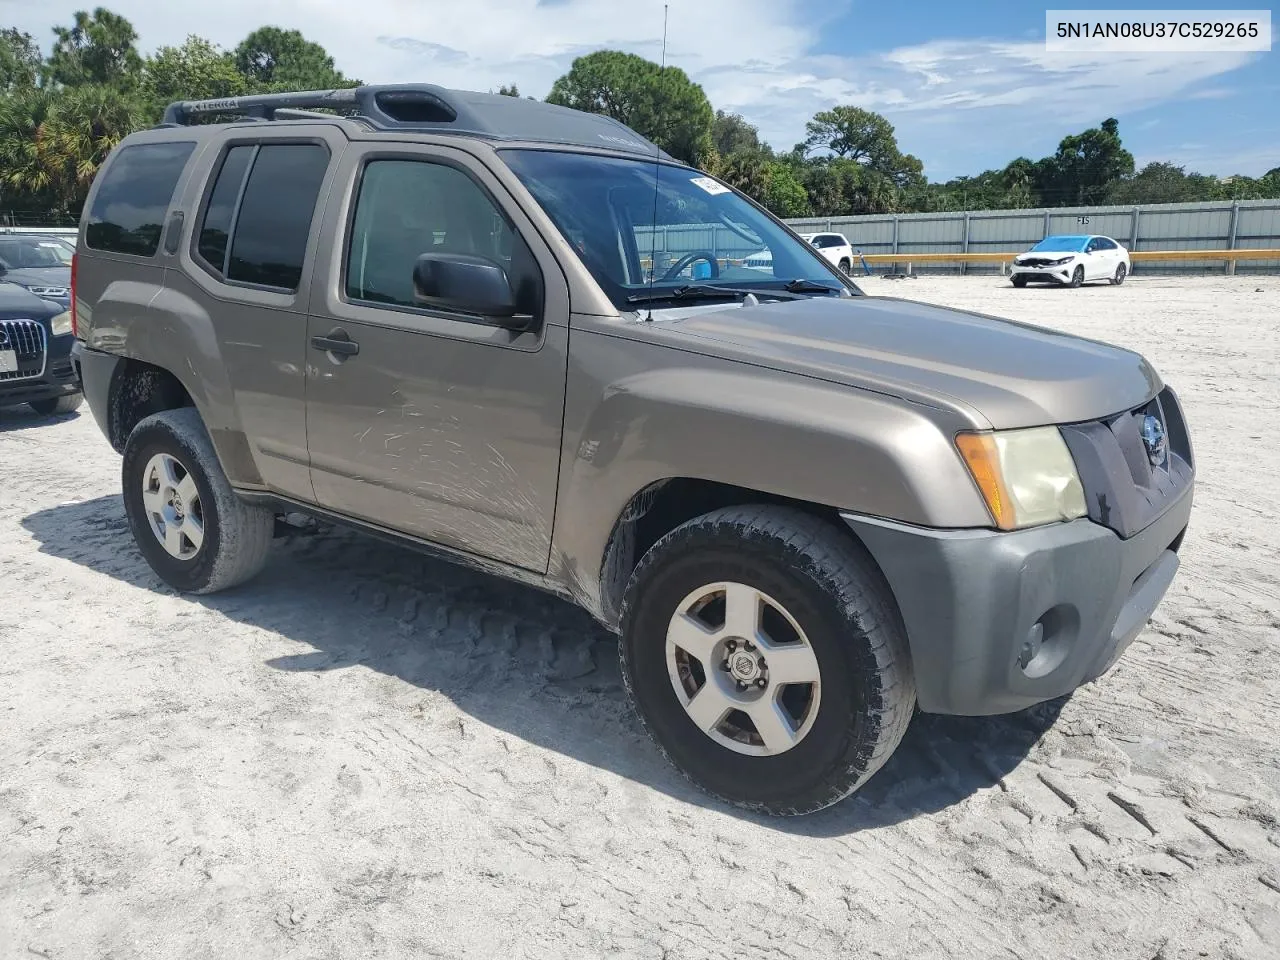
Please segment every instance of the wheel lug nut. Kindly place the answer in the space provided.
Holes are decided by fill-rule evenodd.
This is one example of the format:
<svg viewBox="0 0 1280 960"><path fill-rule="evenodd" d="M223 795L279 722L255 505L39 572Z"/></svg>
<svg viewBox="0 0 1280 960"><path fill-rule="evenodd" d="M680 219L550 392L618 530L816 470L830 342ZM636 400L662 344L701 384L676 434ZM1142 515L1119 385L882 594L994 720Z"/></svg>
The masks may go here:
<svg viewBox="0 0 1280 960"><path fill-rule="evenodd" d="M767 686L767 680L762 677L756 680L756 686L762 689Z"/></svg>
<svg viewBox="0 0 1280 960"><path fill-rule="evenodd" d="M721 669L727 672L731 669L728 659L727 658L722 661L721 665Z"/></svg>
<svg viewBox="0 0 1280 960"><path fill-rule="evenodd" d="M737 648L737 644L735 640L730 640L726 642L726 649L730 652L734 652Z"/></svg>
<svg viewBox="0 0 1280 960"><path fill-rule="evenodd" d="M744 691L747 689L747 685L744 682L740 680L736 682L737 689L740 691Z"/></svg>
<svg viewBox="0 0 1280 960"><path fill-rule="evenodd" d="M767 665L765 660L762 656L757 659L758 666L762 669L766 669Z"/></svg>

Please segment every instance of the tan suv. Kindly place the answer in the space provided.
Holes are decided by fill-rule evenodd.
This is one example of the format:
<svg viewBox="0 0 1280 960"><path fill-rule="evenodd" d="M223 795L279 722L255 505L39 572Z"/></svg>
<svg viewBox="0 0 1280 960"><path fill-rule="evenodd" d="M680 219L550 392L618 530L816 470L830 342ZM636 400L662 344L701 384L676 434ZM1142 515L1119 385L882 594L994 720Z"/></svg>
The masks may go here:
<svg viewBox="0 0 1280 960"><path fill-rule="evenodd" d="M160 577L181 591L212 592L245 581L266 561L276 514L303 510L571 598L620 635L624 677L643 723L672 761L705 790L754 810L804 814L840 800L871 777L897 746L914 712L1007 713L1065 693L1105 672L1144 625L1172 580L1192 505L1193 455L1178 400L1140 356L1114 347L999 319L864 294L809 244L730 186L674 160L616 121L532 101L417 85L172 104L161 127L129 136L100 171L85 208L74 269L75 353L93 415L123 459L124 502L137 545ZM758 250L769 251L767 268L743 264Z"/></svg>

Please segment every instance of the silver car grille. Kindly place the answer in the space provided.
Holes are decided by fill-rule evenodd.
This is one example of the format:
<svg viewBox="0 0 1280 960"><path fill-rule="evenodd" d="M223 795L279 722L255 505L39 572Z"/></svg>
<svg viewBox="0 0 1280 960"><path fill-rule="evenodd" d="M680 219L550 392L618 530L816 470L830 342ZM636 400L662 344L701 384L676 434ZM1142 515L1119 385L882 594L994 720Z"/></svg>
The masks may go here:
<svg viewBox="0 0 1280 960"><path fill-rule="evenodd" d="M45 327L35 320L18 319L14 320L0 320L0 351L15 351L18 370L0 372L0 382L37 378L43 376L47 360L47 342Z"/></svg>

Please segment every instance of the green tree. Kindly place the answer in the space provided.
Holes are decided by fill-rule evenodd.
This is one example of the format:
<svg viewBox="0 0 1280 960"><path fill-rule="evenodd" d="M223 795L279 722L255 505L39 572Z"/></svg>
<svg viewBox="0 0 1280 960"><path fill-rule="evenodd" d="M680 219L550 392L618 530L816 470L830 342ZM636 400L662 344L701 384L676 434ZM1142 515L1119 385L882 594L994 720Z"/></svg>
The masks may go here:
<svg viewBox="0 0 1280 960"><path fill-rule="evenodd" d="M714 116L712 131L712 139L716 151L724 157L741 152L756 152L762 149L757 127L747 122L745 118L738 114L717 110Z"/></svg>
<svg viewBox="0 0 1280 960"><path fill-rule="evenodd" d="M676 158L700 165L712 154L713 111L702 88L677 67L662 67L636 55L613 50L602 50L577 58L568 73L556 80L547 99L551 103L613 117L649 139Z"/></svg>
<svg viewBox="0 0 1280 960"><path fill-rule="evenodd" d="M513 83L509 85L502 85L499 87L498 94L504 96L516 98L520 97L520 95L517 84Z"/></svg>
<svg viewBox="0 0 1280 960"><path fill-rule="evenodd" d="M178 100L228 98L248 93L247 79L239 71L232 56L201 37L190 35L180 47L162 47L145 60L141 91L151 114L157 117L165 105Z"/></svg>
<svg viewBox="0 0 1280 960"><path fill-rule="evenodd" d="M0 98L0 189L6 208L38 206L46 208L53 205L59 188L58 169L50 152L51 142L44 136L56 96L53 92L32 87Z"/></svg>
<svg viewBox="0 0 1280 960"><path fill-rule="evenodd" d="M1124 148L1118 130L1118 122L1110 117L1099 126L1064 138L1054 156L1043 160L1038 170L1038 191L1048 206L1084 206L1104 202L1114 184L1134 172L1133 155Z"/></svg>
<svg viewBox="0 0 1280 960"><path fill-rule="evenodd" d="M806 189L789 164L770 160L768 164L768 177L766 189L762 202L772 213L781 218L804 217L810 214L810 203Z"/></svg>
<svg viewBox="0 0 1280 960"><path fill-rule="evenodd" d="M250 88L256 91L289 90L320 90L356 86L359 82L345 77L335 66L333 59L321 45L307 40L299 31L267 26L254 31L238 45L233 55L236 67L246 79Z"/></svg>
<svg viewBox="0 0 1280 960"><path fill-rule="evenodd" d="M76 11L72 27L54 27L55 42L46 67L49 78L56 83L69 87L95 85L129 89L136 85L139 78L142 62L136 48L137 33L128 19L99 6L91 14L85 11Z"/></svg>
<svg viewBox="0 0 1280 960"><path fill-rule="evenodd" d="M0 93L34 87L38 80L43 63L42 55L33 37L14 28L0 29Z"/></svg>
<svg viewBox="0 0 1280 960"><path fill-rule="evenodd" d="M806 125L807 136L803 142L805 152L810 153L816 150L825 150L839 157L877 167L890 168L897 159L899 154L893 127L882 115L853 106L843 105L818 113Z"/></svg>
<svg viewBox="0 0 1280 960"><path fill-rule="evenodd" d="M124 92L107 86L85 86L61 89L35 89L0 99L0 186L61 212L79 212L96 171L112 148L137 127L141 120L135 100Z"/></svg>
<svg viewBox="0 0 1280 960"><path fill-rule="evenodd" d="M1135 174L1117 181L1111 187L1107 201L1117 204L1167 203L1200 201L1214 199L1219 183L1215 178L1195 173L1187 173L1183 167L1163 162L1151 162Z"/></svg>

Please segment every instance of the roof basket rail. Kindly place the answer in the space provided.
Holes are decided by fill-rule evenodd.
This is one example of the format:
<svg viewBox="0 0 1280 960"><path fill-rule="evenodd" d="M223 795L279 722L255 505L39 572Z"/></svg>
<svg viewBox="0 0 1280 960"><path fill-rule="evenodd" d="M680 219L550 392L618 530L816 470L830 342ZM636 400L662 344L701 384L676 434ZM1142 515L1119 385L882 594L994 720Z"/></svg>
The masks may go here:
<svg viewBox="0 0 1280 960"><path fill-rule="evenodd" d="M352 88L252 95L230 98L175 102L167 105L162 122L162 126L187 126L212 115L231 116L260 120L291 119L336 119L330 114L307 111L334 110L363 120L380 129L442 125L472 127L464 107L443 88L426 84L406 85L369 85Z"/></svg>
<svg viewBox="0 0 1280 960"><path fill-rule="evenodd" d="M430 84L401 84L397 85L371 85L340 89L274 93L219 99L173 102L166 108L160 127L182 127L212 120L223 121L232 117L250 121L301 120L333 122L356 121L378 130L428 131L475 135L491 139L529 140L618 150L671 161L672 157L629 127L608 116L582 112L538 101L449 89Z"/></svg>

